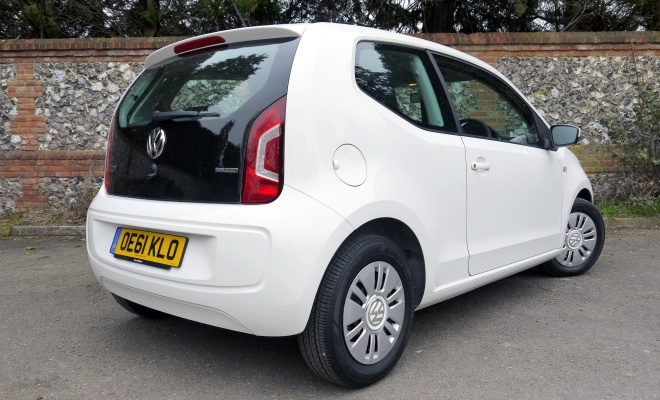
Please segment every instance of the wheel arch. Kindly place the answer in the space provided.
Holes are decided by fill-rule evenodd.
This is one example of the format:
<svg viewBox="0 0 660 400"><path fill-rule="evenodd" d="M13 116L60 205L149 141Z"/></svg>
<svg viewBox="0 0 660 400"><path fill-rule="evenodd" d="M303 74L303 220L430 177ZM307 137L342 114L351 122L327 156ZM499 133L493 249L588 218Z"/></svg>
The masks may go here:
<svg viewBox="0 0 660 400"><path fill-rule="evenodd" d="M367 222L360 226L350 235L346 239L344 243L355 237L367 234L373 234L385 237L393 242L402 249L407 259L413 281L413 308L416 308L420 303L423 296L426 282L426 274L423 250L417 237L411 228L406 224L394 218L379 218Z"/></svg>
<svg viewBox="0 0 660 400"><path fill-rule="evenodd" d="M593 197L591 192L587 188L583 188L577 195L576 198L580 198L587 201L591 203L593 203Z"/></svg>

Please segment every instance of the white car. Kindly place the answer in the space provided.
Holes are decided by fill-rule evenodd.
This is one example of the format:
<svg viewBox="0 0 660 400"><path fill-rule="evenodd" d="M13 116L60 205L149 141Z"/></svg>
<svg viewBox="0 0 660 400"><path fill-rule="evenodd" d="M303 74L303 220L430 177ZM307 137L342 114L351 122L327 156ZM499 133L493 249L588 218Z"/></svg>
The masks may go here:
<svg viewBox="0 0 660 400"><path fill-rule="evenodd" d="M428 41L389 32L350 26L323 23L246 28L214 33L181 41L156 51L146 59L144 71L125 93L115 112L108 141L105 181L88 212L87 235L89 259L95 276L126 310L148 318L169 314L231 330L265 336L298 335L302 355L319 376L343 386L360 387L376 382L391 370L403 352L411 330L414 311L540 264L552 275L579 275L595 264L604 243L604 222L593 204L592 187L575 156L564 147L578 141L579 129L568 125L549 126L521 93L495 69L469 55Z"/></svg>

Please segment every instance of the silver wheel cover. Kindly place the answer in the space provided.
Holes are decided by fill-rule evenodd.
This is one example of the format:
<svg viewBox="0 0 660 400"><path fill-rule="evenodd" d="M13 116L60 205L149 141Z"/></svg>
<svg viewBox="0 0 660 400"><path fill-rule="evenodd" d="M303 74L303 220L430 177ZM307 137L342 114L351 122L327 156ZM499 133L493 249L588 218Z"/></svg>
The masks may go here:
<svg viewBox="0 0 660 400"><path fill-rule="evenodd" d="M401 331L405 317L405 294L400 277L394 267L385 262L380 261L368 264L360 271L352 283L345 299L342 322L345 344L354 359L363 364L374 364L383 359L392 349Z"/></svg>
<svg viewBox="0 0 660 400"><path fill-rule="evenodd" d="M555 259L565 267L578 267L587 261L592 255L597 243L598 235L595 223L588 215L578 212L570 214L566 230L565 241L562 251Z"/></svg>

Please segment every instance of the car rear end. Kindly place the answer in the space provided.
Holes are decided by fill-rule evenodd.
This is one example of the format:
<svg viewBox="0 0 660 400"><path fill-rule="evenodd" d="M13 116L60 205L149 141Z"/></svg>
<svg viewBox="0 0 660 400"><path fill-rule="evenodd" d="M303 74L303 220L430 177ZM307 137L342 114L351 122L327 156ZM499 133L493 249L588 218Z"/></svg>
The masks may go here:
<svg viewBox="0 0 660 400"><path fill-rule="evenodd" d="M102 285L114 294L144 306L192 320L239 331L271 336L297 334L304 328L322 271L337 247L329 237L344 238L352 229L340 216L317 201L285 185L283 158L286 134L286 107L289 76L304 26L290 26L240 29L194 38L165 47L147 58L144 71L122 97L113 118L108 142L104 185L89 209L87 227L88 251L93 272Z"/></svg>

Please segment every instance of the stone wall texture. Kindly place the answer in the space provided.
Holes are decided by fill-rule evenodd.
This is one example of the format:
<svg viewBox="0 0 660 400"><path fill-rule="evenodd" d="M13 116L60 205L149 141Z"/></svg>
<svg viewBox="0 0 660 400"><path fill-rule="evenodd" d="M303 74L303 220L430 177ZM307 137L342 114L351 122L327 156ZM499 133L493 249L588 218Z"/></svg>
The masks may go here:
<svg viewBox="0 0 660 400"><path fill-rule="evenodd" d="M584 132L583 144L608 142L607 129L603 122L612 117L619 122L634 117L634 106L638 103L639 93L639 83L645 87L650 85L654 91L660 93L660 57L646 56L635 57L629 56L589 56L580 58L568 57L545 57L536 59L517 57L498 57L497 68L515 84L528 98L550 124L568 123L580 126Z"/></svg>
<svg viewBox="0 0 660 400"><path fill-rule="evenodd" d="M111 115L123 91L141 71L144 58L151 52L182 38L125 38L117 39L0 40L0 197L0 213L43 208L61 209L74 202L87 185L100 186L104 168L104 154ZM420 34L416 36L450 46L473 55L492 65L513 81L550 123L572 123L583 127L584 143L572 148L589 174L604 174L593 178L597 186L621 170L607 150L608 137L604 120L610 118L621 121L632 119L634 105L638 102L637 83L651 84L660 94L660 32L604 33L550 33ZM411 106L412 117L420 111Z"/></svg>
<svg viewBox="0 0 660 400"><path fill-rule="evenodd" d="M20 136L11 134L11 128L10 117L18 114L17 113L16 105L18 100L9 96L8 87L10 81L16 81L16 72L13 65L4 65L0 64L0 151L20 150Z"/></svg>
<svg viewBox="0 0 660 400"><path fill-rule="evenodd" d="M39 178L39 192L47 197L48 204L54 209L59 210L66 208L68 206L72 206L79 201L78 197L85 193L85 189L93 187L99 188L102 182L102 177L86 176L88 177L79 177L63 178L59 177Z"/></svg>
<svg viewBox="0 0 660 400"><path fill-rule="evenodd" d="M80 62L65 62L49 63L44 62L34 66L35 73L34 79L41 82L43 87L43 95L35 100L35 114L45 116L45 134L38 136L38 150L101 150L105 149L110 120L115 106L121 95L142 70L141 64L136 62L96 62L92 63Z"/></svg>
<svg viewBox="0 0 660 400"><path fill-rule="evenodd" d="M18 178L0 178L0 213L12 211L15 209L16 203L15 205L16 198L22 196L21 183Z"/></svg>
<svg viewBox="0 0 660 400"><path fill-rule="evenodd" d="M79 197L90 194L90 186L99 188L103 176L106 143L111 115L122 93L141 71L145 57L155 50L182 38L123 38L116 39L9 40L0 41L0 187L0 213L14 211L47 209L61 210L76 203Z"/></svg>

